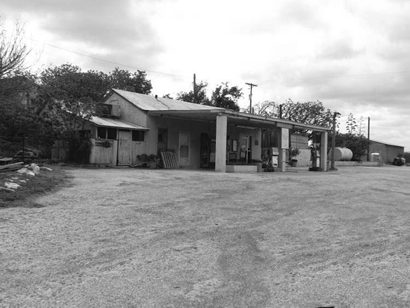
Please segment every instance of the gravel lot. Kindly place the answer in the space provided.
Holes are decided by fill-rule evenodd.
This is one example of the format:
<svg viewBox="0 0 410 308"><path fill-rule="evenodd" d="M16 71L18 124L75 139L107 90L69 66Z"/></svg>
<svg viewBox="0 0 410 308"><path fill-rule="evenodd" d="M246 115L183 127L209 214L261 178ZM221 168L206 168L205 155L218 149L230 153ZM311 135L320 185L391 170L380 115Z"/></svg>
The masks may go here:
<svg viewBox="0 0 410 308"><path fill-rule="evenodd" d="M347 307L410 307L410 167L363 168L344 168L332 173L305 172L289 173L229 174L195 171L119 169L73 169L67 171L73 178L70 186L35 200L42 208L0 208L0 306L140 307L275 307L280 306L313 307L324 306Z"/></svg>

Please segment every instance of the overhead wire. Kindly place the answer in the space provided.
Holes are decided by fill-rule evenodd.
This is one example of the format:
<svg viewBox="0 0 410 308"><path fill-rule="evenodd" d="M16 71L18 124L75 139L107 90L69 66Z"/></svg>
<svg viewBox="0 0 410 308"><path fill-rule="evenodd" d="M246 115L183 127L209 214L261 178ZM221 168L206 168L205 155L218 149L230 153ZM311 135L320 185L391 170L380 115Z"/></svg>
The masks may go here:
<svg viewBox="0 0 410 308"><path fill-rule="evenodd" d="M93 59L97 61L104 62L123 67L126 67L131 69L143 71L155 74L165 75L177 77L182 77L182 75L152 70L139 67L114 61L104 59L85 53L66 48L47 42L38 40L31 38L29 39L36 42L37 42L50 47L68 52L75 54Z"/></svg>
<svg viewBox="0 0 410 308"><path fill-rule="evenodd" d="M139 67L132 65L122 63L101 58L82 52L74 50L59 46L55 44L41 40L30 38L30 40L46 45L50 47L68 52L99 61L122 67L126 67L131 69L143 71L154 74L169 76L180 78L188 78L188 73L187 75L177 74L148 69ZM375 75L405 74L410 73L410 70L402 70L398 71L372 72L361 73L343 74L336 74L332 75L332 78L346 78L353 77L351 78L359 77L363 77ZM319 77L308 78L308 81L323 81L323 79ZM265 80L261 84L265 83L270 83L271 81L278 80L278 78L271 79Z"/></svg>

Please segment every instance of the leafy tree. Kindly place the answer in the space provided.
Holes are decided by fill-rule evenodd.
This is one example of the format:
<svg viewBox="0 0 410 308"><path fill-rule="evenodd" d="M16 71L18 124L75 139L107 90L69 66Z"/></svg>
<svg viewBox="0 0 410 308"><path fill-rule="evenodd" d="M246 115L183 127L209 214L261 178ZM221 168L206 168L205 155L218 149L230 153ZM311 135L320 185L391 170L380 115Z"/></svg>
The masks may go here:
<svg viewBox="0 0 410 308"><path fill-rule="evenodd" d="M293 101L289 100L282 107L282 118L306 124L327 127L332 127L332 122L333 112L329 109L325 108L322 102L318 101L314 102L304 102L302 103L298 102L294 103Z"/></svg>
<svg viewBox="0 0 410 308"><path fill-rule="evenodd" d="M130 72L127 70L123 70L116 67L109 75L109 84L111 88L113 88L145 94L150 94L152 87L151 81L147 80L147 76L145 71Z"/></svg>
<svg viewBox="0 0 410 308"><path fill-rule="evenodd" d="M267 117L276 118L280 117L279 116L279 104L277 104L273 101L265 101L261 103L259 103L254 105L253 109L255 114ZM248 113L250 113L249 107L247 107L244 111Z"/></svg>
<svg viewBox="0 0 410 308"><path fill-rule="evenodd" d="M346 123L346 133L337 133L336 138L336 146L345 147L350 149L353 153L353 160L361 160L362 156L366 154L368 149L369 140L363 135L364 129L362 129L362 124L358 125L356 119L352 113L349 113Z"/></svg>
<svg viewBox="0 0 410 308"><path fill-rule="evenodd" d="M220 107L230 109L238 112L240 108L237 104L237 102L242 95L242 90L236 86L230 87L227 82L216 87L212 94L211 101L211 105L216 107Z"/></svg>
<svg viewBox="0 0 410 308"><path fill-rule="evenodd" d="M13 33L8 33L0 24L0 139L8 144L7 147L2 146L0 150L7 151L7 155L11 155L15 153L17 147L21 148L21 141L24 135L30 131L34 132L39 131L38 126L39 124L38 119L31 119L32 114L29 111L28 99L34 84L34 78L30 74L22 72L25 59L29 52L28 48L23 41L23 28L17 23Z"/></svg>
<svg viewBox="0 0 410 308"><path fill-rule="evenodd" d="M48 103L56 107L62 117L71 119L67 123L73 129L77 128L77 119L86 119L90 117L94 109L94 103L102 99L109 86L106 75L100 73L91 71L83 73L79 67L69 64L49 68L41 73L41 79L40 96Z"/></svg>
<svg viewBox="0 0 410 308"><path fill-rule="evenodd" d="M362 135L356 135L349 133L345 134L337 133L336 135L336 139L335 141L336 147L344 147L348 148L352 151L353 155L353 156L352 160L356 160L357 161L361 160L361 157L367 153L368 145L368 139Z"/></svg>
<svg viewBox="0 0 410 308"><path fill-rule="evenodd" d="M29 52L28 48L23 41L23 29L18 23L16 25L14 33L8 36L6 31L0 24L0 78L11 75L14 73L23 69L25 59Z"/></svg>
<svg viewBox="0 0 410 308"><path fill-rule="evenodd" d="M89 141L86 137L81 138L78 133L78 130L83 128L86 120L90 118L94 112L95 108L95 103L101 101L109 88L109 79L107 75L101 72L93 71L82 72L79 67L69 64L48 68L41 73L41 84L36 102L37 106L42 106L41 115L50 122L56 139L65 139L69 144L69 153L71 160L82 162L87 161L90 148Z"/></svg>
<svg viewBox="0 0 410 308"><path fill-rule="evenodd" d="M111 88L115 88L147 94L150 93L152 87L150 81L146 79L146 73L142 71L132 73L126 70L121 70L117 68L109 74L98 71L91 70L84 72L77 66L70 64L63 64L63 65L48 68L41 73L41 84L36 102L38 106L42 106L42 116L51 122L56 138L65 139L69 142L70 146L69 152L72 159L81 162L87 157L87 152L90 147L88 138L79 136L78 130L83 128L85 123L95 112L95 107L96 103L101 102L107 93Z"/></svg>
<svg viewBox="0 0 410 308"><path fill-rule="evenodd" d="M210 105L210 101L206 94L206 87L209 85L205 82L201 81L200 83L195 85L195 94L193 90L192 90L188 92L179 92L177 95L177 99L182 101L194 103L206 105Z"/></svg>
<svg viewBox="0 0 410 308"><path fill-rule="evenodd" d="M410 152L404 152L403 156L405 159L407 164L410 163Z"/></svg>
<svg viewBox="0 0 410 308"><path fill-rule="evenodd" d="M282 106L282 118L285 119L294 121L305 124L326 127L332 127L332 122L333 112L324 106L322 102L318 101L314 102L296 102L296 103L289 99L286 103L278 104L272 101L266 101L260 104L255 105L255 113L266 117L279 118L280 116L280 106ZM300 130L301 133L311 133L309 130Z"/></svg>
<svg viewBox="0 0 410 308"><path fill-rule="evenodd" d="M35 82L35 77L27 73L21 73L12 77L0 79L0 138L9 143L8 147L1 150L8 152L2 154L12 155L23 147L23 138L26 146L29 146L43 150L44 155L52 143L53 135L49 122L39 114L39 109L38 105L34 103L33 98L37 95L38 86Z"/></svg>

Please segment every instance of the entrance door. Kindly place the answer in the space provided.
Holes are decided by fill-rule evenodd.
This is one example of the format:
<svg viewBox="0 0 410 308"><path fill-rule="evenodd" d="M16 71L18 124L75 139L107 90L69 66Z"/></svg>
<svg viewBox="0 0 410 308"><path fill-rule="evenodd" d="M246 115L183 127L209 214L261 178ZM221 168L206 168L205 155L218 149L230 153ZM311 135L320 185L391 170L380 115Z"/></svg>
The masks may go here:
<svg viewBox="0 0 410 308"><path fill-rule="evenodd" d="M252 161L252 136L248 136L248 148L247 163L251 163Z"/></svg>
<svg viewBox="0 0 410 308"><path fill-rule="evenodd" d="M251 163L252 159L252 136L242 135L241 133L240 142L240 160L245 163Z"/></svg>
<svg viewBox="0 0 410 308"><path fill-rule="evenodd" d="M210 168L210 164L211 140L208 134L206 133L201 133L200 138L200 168Z"/></svg>
<svg viewBox="0 0 410 308"><path fill-rule="evenodd" d="M189 132L179 132L179 163L181 167L188 166L190 165L190 137Z"/></svg>
<svg viewBox="0 0 410 308"><path fill-rule="evenodd" d="M157 147L158 151L159 156L161 154L159 153L166 151L168 148L168 130L163 128L159 128L158 131L158 145Z"/></svg>
<svg viewBox="0 0 410 308"><path fill-rule="evenodd" d="M124 131L120 130L119 132L118 141L118 165L129 165L132 163L132 159L131 142L132 138L131 131Z"/></svg>

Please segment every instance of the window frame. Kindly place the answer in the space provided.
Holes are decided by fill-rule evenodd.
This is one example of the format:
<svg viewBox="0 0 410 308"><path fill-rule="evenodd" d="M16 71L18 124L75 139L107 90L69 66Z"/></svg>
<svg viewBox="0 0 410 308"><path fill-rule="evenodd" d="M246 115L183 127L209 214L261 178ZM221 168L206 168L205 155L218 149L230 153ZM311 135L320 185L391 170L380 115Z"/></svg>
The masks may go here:
<svg viewBox="0 0 410 308"><path fill-rule="evenodd" d="M144 142L145 140L145 131L141 130L132 130L132 141L137 142Z"/></svg>

